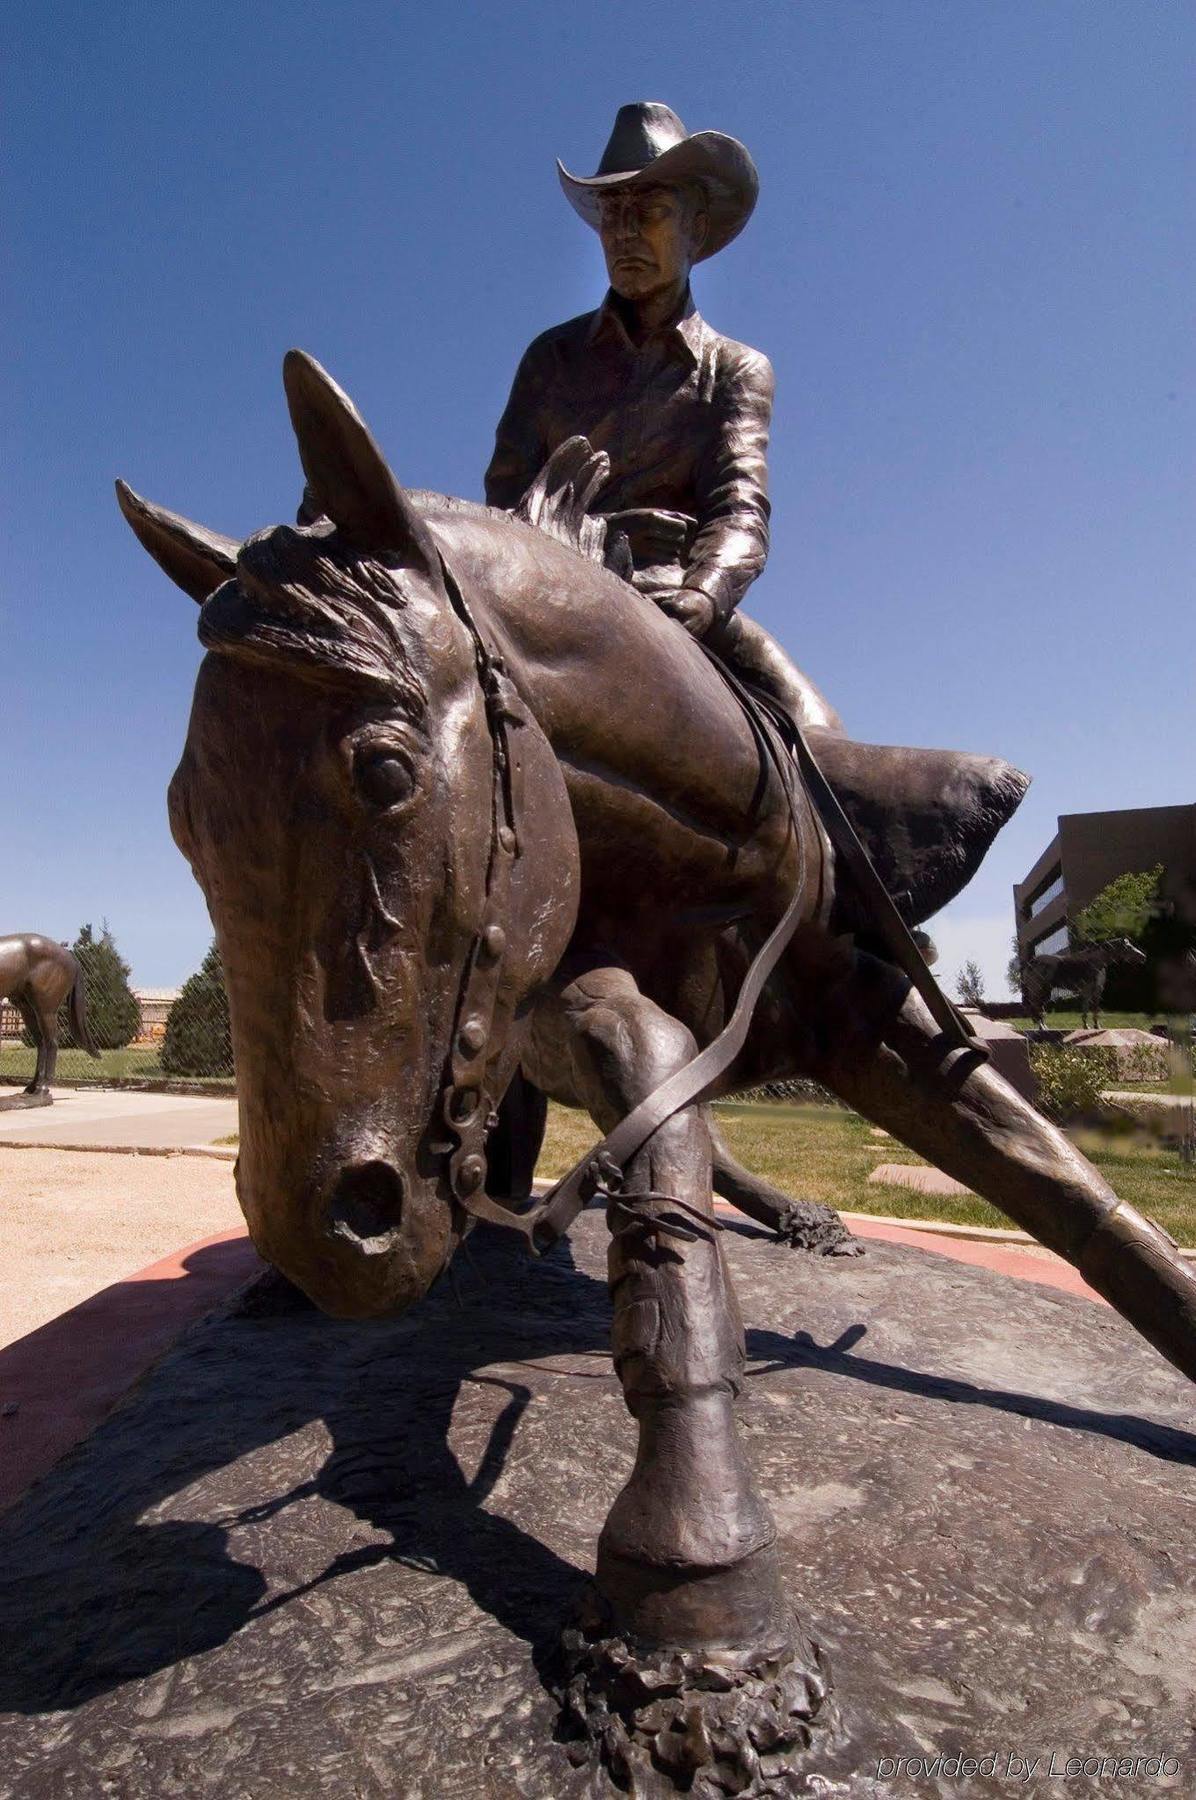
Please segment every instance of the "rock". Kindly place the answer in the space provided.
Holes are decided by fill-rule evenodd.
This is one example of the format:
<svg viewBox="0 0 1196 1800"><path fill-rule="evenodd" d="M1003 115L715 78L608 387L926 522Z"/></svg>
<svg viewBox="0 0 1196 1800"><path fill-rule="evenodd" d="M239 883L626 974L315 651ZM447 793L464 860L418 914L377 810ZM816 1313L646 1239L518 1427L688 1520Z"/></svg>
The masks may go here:
<svg viewBox="0 0 1196 1800"><path fill-rule="evenodd" d="M1166 1080L1171 1071L1171 1046L1152 1033L1135 1028L1121 1027L1072 1031L1064 1041L1070 1046L1085 1050L1101 1050L1109 1053L1118 1080Z"/></svg>

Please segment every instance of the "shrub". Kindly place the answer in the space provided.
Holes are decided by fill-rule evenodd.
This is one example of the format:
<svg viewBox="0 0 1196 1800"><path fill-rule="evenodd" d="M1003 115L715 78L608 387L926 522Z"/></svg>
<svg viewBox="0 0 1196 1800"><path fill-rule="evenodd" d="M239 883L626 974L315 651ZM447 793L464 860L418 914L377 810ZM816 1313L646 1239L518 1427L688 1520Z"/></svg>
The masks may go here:
<svg viewBox="0 0 1196 1800"><path fill-rule="evenodd" d="M167 1074L183 1076L214 1076L231 1074L233 1063L228 1004L219 952L214 941L199 970L184 985L168 1016L160 1054L160 1065Z"/></svg>
<svg viewBox="0 0 1196 1800"><path fill-rule="evenodd" d="M1085 1049L1079 1046L1037 1045L1030 1048L1031 1065L1040 1085L1038 1107L1056 1122L1065 1122L1099 1111L1103 1089L1116 1084L1116 1057L1104 1048Z"/></svg>

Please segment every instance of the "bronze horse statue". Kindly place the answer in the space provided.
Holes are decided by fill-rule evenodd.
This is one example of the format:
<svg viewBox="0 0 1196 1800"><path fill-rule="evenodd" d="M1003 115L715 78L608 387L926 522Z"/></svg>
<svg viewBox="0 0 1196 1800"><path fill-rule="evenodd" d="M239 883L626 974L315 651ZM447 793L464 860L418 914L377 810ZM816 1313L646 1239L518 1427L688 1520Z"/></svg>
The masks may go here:
<svg viewBox="0 0 1196 1800"><path fill-rule="evenodd" d="M19 934L0 938L0 998L7 997L16 1008L36 1046L35 1074L23 1092L30 1096L44 1096L47 1102L59 1055L57 1017L63 1002L69 1002L71 1031L76 1043L94 1057L101 1055L88 1028L83 977L78 961L70 950L58 942L38 934Z"/></svg>
<svg viewBox="0 0 1196 1800"><path fill-rule="evenodd" d="M808 1075L999 1207L1069 1261L1177 1366L1196 1378L1196 1281L1164 1233L1119 1199L1073 1146L928 1009L912 978L870 944L820 814L697 642L617 576L557 537L499 511L400 487L350 401L311 359L291 351L283 373L316 521L231 541L119 490L128 521L167 572L199 602L204 649L184 753L169 790L172 830L208 899L227 978L241 1113L238 1191L257 1248L334 1316L400 1314L436 1280L478 1215L518 1220L510 1147L511 1113L499 1109L519 1070L532 1090L585 1109L625 1154L595 1158L573 1194L607 1194L615 1365L639 1432L639 1454L598 1542L595 1610L576 1655L597 1718L657 1766L693 1772L693 1707L717 1742L737 1741L746 1789L759 1741L794 1752L829 1714L821 1662L788 1608L773 1552L775 1530L736 1431L744 1338L712 1211L719 1162L706 1101L766 1079ZM694 1068L738 1019L743 1043L708 1082ZM764 981L761 946L779 958Z"/></svg>
<svg viewBox="0 0 1196 1800"><path fill-rule="evenodd" d="M1082 944L1065 952L1032 956L1020 964L1021 995L1026 1010L1039 1029L1043 1029L1052 994L1057 989L1074 994L1079 1002L1083 1025L1099 1029L1099 1010L1106 983L1109 966L1114 963L1141 965L1147 961L1144 952L1127 938L1121 937L1094 944Z"/></svg>

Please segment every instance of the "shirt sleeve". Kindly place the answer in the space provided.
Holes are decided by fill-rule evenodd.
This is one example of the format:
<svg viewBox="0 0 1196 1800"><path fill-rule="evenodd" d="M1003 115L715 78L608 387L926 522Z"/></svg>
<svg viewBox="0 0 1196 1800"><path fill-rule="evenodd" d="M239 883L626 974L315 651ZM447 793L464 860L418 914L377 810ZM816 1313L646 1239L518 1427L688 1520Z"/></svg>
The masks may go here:
<svg viewBox="0 0 1196 1800"><path fill-rule="evenodd" d="M497 427L493 454L485 475L485 495L487 504L508 509L516 506L543 466L548 454L542 424L542 401L545 385L545 351L542 339L536 339L525 353L518 367L507 404Z"/></svg>
<svg viewBox="0 0 1196 1800"><path fill-rule="evenodd" d="M699 527L685 574L685 586L703 591L713 602L718 616L727 618L764 566L768 554L770 510L766 459L774 391L774 375L766 356L737 345L732 358L716 379L713 405L716 416L710 446L699 467L697 489Z"/></svg>

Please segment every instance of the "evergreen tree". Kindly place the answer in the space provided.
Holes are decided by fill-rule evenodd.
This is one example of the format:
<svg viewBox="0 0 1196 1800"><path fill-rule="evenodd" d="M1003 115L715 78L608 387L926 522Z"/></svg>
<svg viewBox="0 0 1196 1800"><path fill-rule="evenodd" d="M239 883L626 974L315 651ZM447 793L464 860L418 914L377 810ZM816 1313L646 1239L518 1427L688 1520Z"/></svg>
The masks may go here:
<svg viewBox="0 0 1196 1800"><path fill-rule="evenodd" d="M102 1049L123 1048L137 1036L141 1023L140 1007L130 987L130 967L119 953L106 919L97 938L90 923L83 926L71 948L79 963L83 974L87 1021L97 1046ZM65 1006L60 1016L60 1042L65 1047L77 1047L69 1028L69 1011Z"/></svg>
<svg viewBox="0 0 1196 1800"><path fill-rule="evenodd" d="M232 1074L233 1063L228 1003L219 952L214 940L198 972L188 979L169 1013L160 1055L161 1068L168 1074L183 1076L222 1076Z"/></svg>

